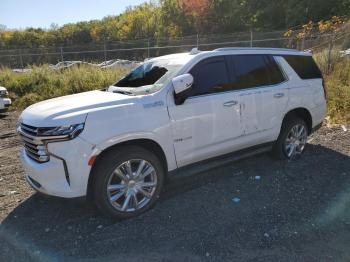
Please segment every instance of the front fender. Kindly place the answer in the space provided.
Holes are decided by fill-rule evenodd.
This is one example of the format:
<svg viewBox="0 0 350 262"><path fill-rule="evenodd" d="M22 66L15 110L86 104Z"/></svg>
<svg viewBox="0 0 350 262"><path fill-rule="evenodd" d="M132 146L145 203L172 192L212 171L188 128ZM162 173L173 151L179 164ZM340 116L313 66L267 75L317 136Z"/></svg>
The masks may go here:
<svg viewBox="0 0 350 262"><path fill-rule="evenodd" d="M122 106L89 113L86 120L84 131L81 133L81 137L95 145L95 154L99 153L112 146L118 145L123 142L139 139L148 139L153 141L161 147L166 157L169 171L176 168L176 164L173 145L172 133L170 129L170 121L167 108L162 95L158 94L157 96L146 96L135 97L134 102ZM147 105L152 104L152 106Z"/></svg>
<svg viewBox="0 0 350 262"><path fill-rule="evenodd" d="M163 138L156 133L152 132L136 132L134 133L129 133L121 134L117 136L107 139L96 145L92 152L91 157L97 156L107 149L113 146L126 142L142 139L150 140L158 144L162 149L165 155L168 168L168 172L177 168L176 159L174 153L173 144L172 146L171 141L167 138Z"/></svg>

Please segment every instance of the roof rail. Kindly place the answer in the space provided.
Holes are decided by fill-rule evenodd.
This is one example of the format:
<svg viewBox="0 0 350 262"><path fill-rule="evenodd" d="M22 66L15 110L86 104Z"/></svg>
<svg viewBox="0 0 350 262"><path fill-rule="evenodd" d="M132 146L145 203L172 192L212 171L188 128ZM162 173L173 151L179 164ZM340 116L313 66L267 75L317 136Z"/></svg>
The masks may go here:
<svg viewBox="0 0 350 262"><path fill-rule="evenodd" d="M281 51L285 51L300 52L296 49L280 48L268 48L250 47L226 47L222 48L219 48L212 51L225 51L242 50L260 50Z"/></svg>

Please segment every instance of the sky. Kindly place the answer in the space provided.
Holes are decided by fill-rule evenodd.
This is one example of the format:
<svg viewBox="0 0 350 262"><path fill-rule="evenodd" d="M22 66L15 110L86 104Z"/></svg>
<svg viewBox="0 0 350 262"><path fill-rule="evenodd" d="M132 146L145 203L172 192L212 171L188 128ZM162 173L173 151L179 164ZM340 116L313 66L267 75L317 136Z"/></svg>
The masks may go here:
<svg viewBox="0 0 350 262"><path fill-rule="evenodd" d="M62 26L63 24L102 18L109 15L117 15L124 11L126 7L137 5L146 1L144 0L0 0L0 24L12 29L24 29L28 27L34 27L49 28L52 23Z"/></svg>

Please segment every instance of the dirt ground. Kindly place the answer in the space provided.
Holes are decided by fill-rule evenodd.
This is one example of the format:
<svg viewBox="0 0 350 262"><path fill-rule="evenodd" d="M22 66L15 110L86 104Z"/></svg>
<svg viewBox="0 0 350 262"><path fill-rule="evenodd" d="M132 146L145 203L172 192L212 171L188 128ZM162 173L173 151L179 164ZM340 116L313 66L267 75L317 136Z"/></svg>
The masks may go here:
<svg viewBox="0 0 350 262"><path fill-rule="evenodd" d="M81 200L68 200L42 196L34 192L25 182L23 170L19 161L20 142L15 132L18 113L11 113L0 118L0 261L70 261L74 260L105 261L269 261L350 261L350 132L338 127L330 128L324 127L310 137L308 148L302 158L294 161L278 161L265 154L257 156L188 177L176 178L166 185L158 205L148 212L136 218L122 221L115 221L101 217L93 206Z"/></svg>
<svg viewBox="0 0 350 262"><path fill-rule="evenodd" d="M20 113L12 113L0 115L0 222L19 204L34 193L32 189L26 185L26 182L24 176L24 172L19 160L20 144L20 140L16 133L16 124Z"/></svg>

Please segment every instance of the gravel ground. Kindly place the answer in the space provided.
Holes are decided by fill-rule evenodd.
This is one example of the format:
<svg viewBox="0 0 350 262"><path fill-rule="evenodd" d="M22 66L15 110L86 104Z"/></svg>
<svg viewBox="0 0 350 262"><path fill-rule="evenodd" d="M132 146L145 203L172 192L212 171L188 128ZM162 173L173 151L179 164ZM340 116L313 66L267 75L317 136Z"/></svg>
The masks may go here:
<svg viewBox="0 0 350 262"><path fill-rule="evenodd" d="M18 158L20 143L14 132L18 114L12 113L0 120L0 261L69 261L73 260L136 261L303 261L350 261L350 131L345 131L339 127L330 128L324 127L310 137L308 148L302 158L294 161L276 161L267 154L257 156L189 177L175 179L167 185L157 206L148 212L136 218L122 221L115 221L101 217L94 207L81 200L68 200L41 196L30 189L23 177L23 171Z"/></svg>

